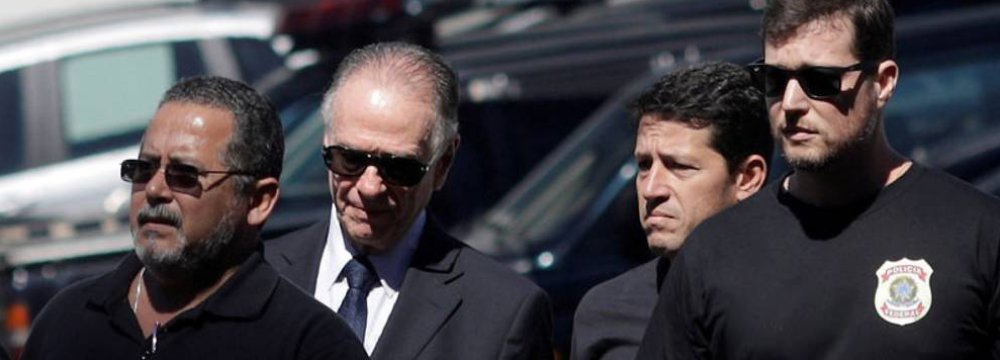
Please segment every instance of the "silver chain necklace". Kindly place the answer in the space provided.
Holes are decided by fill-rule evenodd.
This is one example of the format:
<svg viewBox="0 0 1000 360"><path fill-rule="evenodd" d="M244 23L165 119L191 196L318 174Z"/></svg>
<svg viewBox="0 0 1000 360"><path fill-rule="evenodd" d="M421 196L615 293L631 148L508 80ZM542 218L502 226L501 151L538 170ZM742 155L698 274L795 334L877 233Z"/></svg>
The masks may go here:
<svg viewBox="0 0 1000 360"><path fill-rule="evenodd" d="M135 298L133 302L132 307L133 312L138 319L138 306L142 291L143 275L144 277L145 267L143 267L140 272L138 278L135 293ZM160 327L160 323L155 321L153 331L151 335L151 353L155 354L158 340L157 337Z"/></svg>
<svg viewBox="0 0 1000 360"><path fill-rule="evenodd" d="M132 305L132 309L135 314L138 315L137 311L142 290L142 286L143 278L145 270L145 267L143 267L139 274L135 291L135 298Z"/></svg>

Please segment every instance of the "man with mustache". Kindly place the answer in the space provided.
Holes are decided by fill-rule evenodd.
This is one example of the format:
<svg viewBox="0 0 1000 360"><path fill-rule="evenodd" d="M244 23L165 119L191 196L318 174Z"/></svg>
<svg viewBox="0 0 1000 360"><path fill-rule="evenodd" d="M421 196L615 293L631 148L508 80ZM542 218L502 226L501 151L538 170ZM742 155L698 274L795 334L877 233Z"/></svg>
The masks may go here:
<svg viewBox="0 0 1000 360"><path fill-rule="evenodd" d="M640 222L645 230L649 247L659 258L594 287L582 299L574 319L572 359L633 359L656 301L660 281L691 230L708 217L751 196L763 186L773 146L761 92L754 87L748 72L734 64L714 62L701 64L666 75L637 98L630 107L638 122L635 157L638 168L636 187L639 203Z"/></svg>
<svg viewBox="0 0 1000 360"><path fill-rule="evenodd" d="M342 319L283 279L263 259L258 232L268 218L280 193L278 184L284 147L280 121L269 102L246 84L218 77L196 77L179 82L167 91L145 133L138 159L126 160L121 165L121 178L132 184L130 218L135 249L111 272L66 288L49 303L34 323L23 359L150 359L366 359L363 349Z"/></svg>
<svg viewBox="0 0 1000 360"><path fill-rule="evenodd" d="M424 211L433 193L444 185L458 147L458 86L455 74L438 56L418 46L402 43L377 43L352 52L341 63L324 100L323 117L326 125L323 151L333 202L329 216L315 225L266 243L267 258L281 273L346 318L373 359L545 359L553 357L551 342L551 312L546 294L533 283L451 237Z"/></svg>
<svg viewBox="0 0 1000 360"><path fill-rule="evenodd" d="M691 236L668 274L655 313L640 350L639 359L725 358L730 359L949 359L996 358L1000 352L1000 211L999 201L942 172L931 170L898 154L886 139L884 113L895 90L901 67L895 62L894 14L887 0L770 0L763 16L764 59L750 66L764 90L772 129L793 171L754 197L703 223Z"/></svg>

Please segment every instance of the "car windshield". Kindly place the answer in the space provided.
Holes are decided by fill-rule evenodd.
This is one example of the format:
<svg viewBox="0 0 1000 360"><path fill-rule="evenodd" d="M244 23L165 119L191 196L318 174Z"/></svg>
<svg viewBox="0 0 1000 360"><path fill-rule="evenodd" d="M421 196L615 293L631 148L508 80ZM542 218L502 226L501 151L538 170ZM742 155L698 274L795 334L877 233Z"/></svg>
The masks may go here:
<svg viewBox="0 0 1000 360"><path fill-rule="evenodd" d="M486 214L481 222L473 223L472 233L465 237L471 245L490 254L499 255L521 252L524 248L544 241L574 225L580 218L582 213L595 202L610 201L621 187L617 187L612 193L605 194L608 183L629 184L635 173L635 167L631 160L635 138L635 125L624 106L644 86L651 82L655 75L647 75L607 102L532 173L521 185L516 188L492 211ZM508 240L513 238L519 239L516 243Z"/></svg>

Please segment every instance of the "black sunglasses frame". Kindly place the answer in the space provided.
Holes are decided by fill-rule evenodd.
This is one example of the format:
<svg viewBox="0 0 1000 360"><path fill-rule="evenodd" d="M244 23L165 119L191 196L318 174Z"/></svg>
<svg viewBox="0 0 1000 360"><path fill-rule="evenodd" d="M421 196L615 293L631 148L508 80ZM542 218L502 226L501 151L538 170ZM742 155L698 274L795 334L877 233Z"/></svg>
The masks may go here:
<svg viewBox="0 0 1000 360"><path fill-rule="evenodd" d="M789 81L794 78L800 85L806 95L810 98L818 100L825 100L837 97L844 91L841 87L844 74L854 71L861 71L863 76L877 68L879 61L862 61L846 67L814 66L803 67L795 70L789 70L763 63L761 59L747 66L756 86L761 89L766 97L779 97L783 95L787 88ZM825 87L830 93L819 90ZM827 82L821 86L816 81Z"/></svg>
<svg viewBox="0 0 1000 360"><path fill-rule="evenodd" d="M389 184L401 186L412 186L418 184L430 169L430 165L413 158L387 154L374 154L337 145L333 145L322 148L322 157L328 169L337 175L354 177L362 174L368 166L375 166L381 178ZM346 162L355 161L355 164L337 163L338 158Z"/></svg>
<svg viewBox="0 0 1000 360"><path fill-rule="evenodd" d="M200 177L212 174L239 175L256 176L253 172L226 170L201 170L194 166L185 164L175 163L170 163L163 165L165 173L165 180L168 186L174 191L187 192L191 192L201 190L202 185L200 181ZM143 184L148 183L159 169L161 165L147 160L139 159L129 159L122 162L120 172L121 179L127 182L135 184Z"/></svg>

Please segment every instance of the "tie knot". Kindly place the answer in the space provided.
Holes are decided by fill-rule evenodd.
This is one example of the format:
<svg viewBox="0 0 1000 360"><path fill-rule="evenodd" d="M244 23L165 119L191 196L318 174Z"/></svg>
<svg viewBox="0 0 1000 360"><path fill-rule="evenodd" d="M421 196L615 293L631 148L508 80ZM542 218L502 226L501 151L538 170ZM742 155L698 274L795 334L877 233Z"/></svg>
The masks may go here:
<svg viewBox="0 0 1000 360"><path fill-rule="evenodd" d="M349 288L366 291L377 281L377 276L372 269L367 259L359 258L352 258L347 264L343 270L344 276L348 283Z"/></svg>

